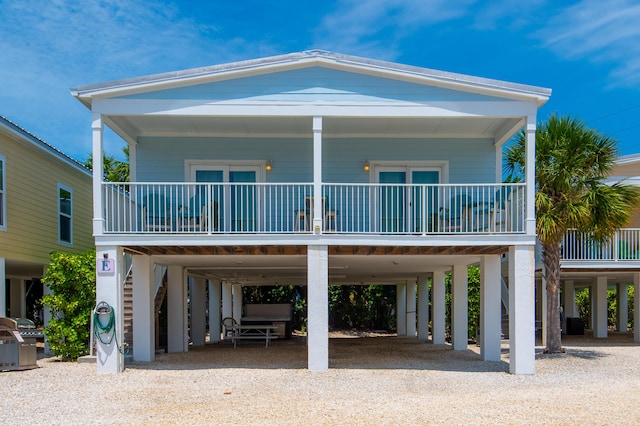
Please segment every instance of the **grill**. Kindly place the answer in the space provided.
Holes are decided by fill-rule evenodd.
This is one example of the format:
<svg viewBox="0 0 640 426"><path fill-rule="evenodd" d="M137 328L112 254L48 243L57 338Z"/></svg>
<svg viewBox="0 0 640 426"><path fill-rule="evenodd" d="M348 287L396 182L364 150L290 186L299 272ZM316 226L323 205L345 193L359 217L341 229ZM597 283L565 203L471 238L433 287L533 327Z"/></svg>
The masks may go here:
<svg viewBox="0 0 640 426"><path fill-rule="evenodd" d="M11 370L21 370L37 368L37 355L36 340L44 337L42 331L36 329L33 322L24 318L12 318L0 317L0 370L6 371Z"/></svg>

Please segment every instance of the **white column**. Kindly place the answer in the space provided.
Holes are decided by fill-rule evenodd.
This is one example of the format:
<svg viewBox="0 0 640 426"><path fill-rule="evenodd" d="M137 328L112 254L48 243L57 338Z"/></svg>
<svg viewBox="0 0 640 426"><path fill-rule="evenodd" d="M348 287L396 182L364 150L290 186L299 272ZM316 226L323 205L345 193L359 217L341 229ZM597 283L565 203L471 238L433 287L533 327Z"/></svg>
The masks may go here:
<svg viewBox="0 0 640 426"><path fill-rule="evenodd" d="M206 279L201 277L191 277L191 296L190 300L191 310L191 340L194 346L201 346L205 344L206 332Z"/></svg>
<svg viewBox="0 0 640 426"><path fill-rule="evenodd" d="M178 265L167 266L167 352L188 352L188 328L187 317L188 301L187 282L182 266Z"/></svg>
<svg viewBox="0 0 640 426"><path fill-rule="evenodd" d="M234 284L232 287L232 295L233 293L232 301L233 299L232 306L232 315L235 320L239 325L241 322L242 314L243 300L242 285L238 284Z"/></svg>
<svg viewBox="0 0 640 426"><path fill-rule="evenodd" d="M155 328L154 305L154 276L153 263L151 257L146 255L132 255L133 267L133 356L134 360L150 362L155 359Z"/></svg>
<svg viewBox="0 0 640 426"><path fill-rule="evenodd" d="M50 322L52 318L52 314L51 309L47 307L43 307L43 316L44 328L48 327ZM53 355L53 351L52 351L47 338L45 335L44 344L44 353L48 355ZM43 296L46 295L53 294L48 284L43 282ZM43 277L46 271L46 266L43 270ZM97 292L97 287L96 290Z"/></svg>
<svg viewBox="0 0 640 426"><path fill-rule="evenodd" d="M218 281L214 281L208 280L209 285L208 289L209 297L209 324L210 342L215 343L220 341L221 333L221 283Z"/></svg>
<svg viewBox="0 0 640 426"><path fill-rule="evenodd" d="M452 297L451 318L452 342L454 350L466 350L468 345L468 278L467 265L454 265L452 275Z"/></svg>
<svg viewBox="0 0 640 426"><path fill-rule="evenodd" d="M481 278L480 287L480 324L481 354L484 361L500 361L501 356L501 270L500 257L497 255L489 255L481 257L480 268Z"/></svg>
<svg viewBox="0 0 640 426"><path fill-rule="evenodd" d="M535 311L534 288L534 246L510 246L509 251L509 278L510 282L509 295L510 316L509 314L510 358L509 372L513 374L535 374Z"/></svg>
<svg viewBox="0 0 640 426"><path fill-rule="evenodd" d="M428 341L429 329L428 325L429 321L429 300L428 277L426 275L418 277L418 339L424 341Z"/></svg>
<svg viewBox="0 0 640 426"><path fill-rule="evenodd" d="M595 296L595 326L593 330L593 336L596 338L606 338L608 334L608 312L607 289L608 284L606 276L598 276L596 280L594 296Z"/></svg>
<svg viewBox="0 0 640 426"><path fill-rule="evenodd" d="M397 331L397 336L407 336L407 307L406 303L407 299L407 287L406 283L397 283L396 286L396 309Z"/></svg>
<svg viewBox="0 0 640 426"><path fill-rule="evenodd" d="M313 116L313 164L314 186L314 195L313 218L313 227L314 233L320 233L323 228L322 201L322 182L323 178L322 173L322 130L323 120L321 116Z"/></svg>
<svg viewBox="0 0 640 426"><path fill-rule="evenodd" d="M222 282L222 318L232 317L233 313L232 304L232 284L227 282Z"/></svg>
<svg viewBox="0 0 640 426"><path fill-rule="evenodd" d="M548 322L547 320L548 310L547 283L545 278L545 270L543 265L543 270L541 282L540 305L540 309L541 317L540 315L541 325L541 345L546 347L547 343L547 326Z"/></svg>
<svg viewBox="0 0 640 426"><path fill-rule="evenodd" d="M307 260L308 262L307 279L308 283L308 369L313 372L322 372L328 370L328 250L328 246L308 246Z"/></svg>
<svg viewBox="0 0 640 426"><path fill-rule="evenodd" d="M432 290L433 294L432 299L433 319L432 326L432 340L434 344L445 344L446 338L446 276L444 271L433 271Z"/></svg>
<svg viewBox="0 0 640 426"><path fill-rule="evenodd" d="M416 337L416 283L414 279L407 281L406 300L406 335L410 337Z"/></svg>
<svg viewBox="0 0 640 426"><path fill-rule="evenodd" d="M0 257L0 317L6 317L7 313L6 288L6 262L4 257Z"/></svg>
<svg viewBox="0 0 640 426"><path fill-rule="evenodd" d="M93 170L92 174L93 190L93 235L102 235L104 231L104 223L102 195L103 165L103 122L101 114L93 112L92 115L92 152Z"/></svg>
<svg viewBox="0 0 640 426"><path fill-rule="evenodd" d="M24 279L20 278L14 278L10 280L10 300L9 304L11 317L24 317L26 314L26 284Z"/></svg>
<svg viewBox="0 0 640 426"><path fill-rule="evenodd" d="M565 331L566 329L566 318L574 318L579 316L577 306L575 300L575 288L573 280L565 280L564 283L564 292L563 290L564 298L564 323L563 325Z"/></svg>
<svg viewBox="0 0 640 426"><path fill-rule="evenodd" d="M640 272L633 272L634 297L634 325L633 330L635 343L640 343Z"/></svg>
<svg viewBox="0 0 640 426"><path fill-rule="evenodd" d="M619 283L617 286L617 311L616 315L617 319L617 332L627 333L628 315L628 284L624 283Z"/></svg>
<svg viewBox="0 0 640 426"><path fill-rule="evenodd" d="M528 235L536 235L535 208L535 161L536 117L535 113L527 116L526 133L526 147L525 172L526 192L526 215L525 228Z"/></svg>
<svg viewBox="0 0 640 426"><path fill-rule="evenodd" d="M124 265L122 252L118 247L112 246L98 246L96 250L97 261L107 258L114 260L114 265L113 272L105 273L98 271L96 275L96 304L100 302L105 302L110 306L114 314L116 338L112 340L110 344L103 343L99 340L95 342L96 348L96 361L98 373L121 373L124 369L124 356L116 345L116 341L122 347L124 340L124 308L123 291ZM111 317L105 317L104 321L100 320L103 325L107 324ZM103 340L107 343L109 336L105 336ZM100 315L97 317L101 318L106 315Z"/></svg>

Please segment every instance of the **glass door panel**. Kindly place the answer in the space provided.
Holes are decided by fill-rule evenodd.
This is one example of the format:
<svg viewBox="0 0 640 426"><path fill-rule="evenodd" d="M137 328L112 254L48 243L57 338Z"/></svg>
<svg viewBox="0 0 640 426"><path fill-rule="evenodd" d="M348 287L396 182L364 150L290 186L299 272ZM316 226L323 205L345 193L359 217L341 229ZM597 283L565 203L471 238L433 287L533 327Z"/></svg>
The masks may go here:
<svg viewBox="0 0 640 426"><path fill-rule="evenodd" d="M256 194L254 185L230 185L231 221L231 231L252 232L256 232ZM256 183L256 171L229 171L229 183Z"/></svg>
<svg viewBox="0 0 640 426"><path fill-rule="evenodd" d="M404 187L392 185L381 185L379 188L379 210L378 215L380 219L380 231L392 233L403 232L405 228L405 208L406 200ZM406 172L402 171L381 171L378 176L380 184L397 184L399 185L406 184Z"/></svg>
<svg viewBox="0 0 640 426"><path fill-rule="evenodd" d="M430 232L434 231L434 218L437 218L438 211L438 193L433 187L427 186L413 186L411 189L411 194L410 209L414 232ZM439 172L431 170L411 170L411 183L419 185L435 184L439 183Z"/></svg>

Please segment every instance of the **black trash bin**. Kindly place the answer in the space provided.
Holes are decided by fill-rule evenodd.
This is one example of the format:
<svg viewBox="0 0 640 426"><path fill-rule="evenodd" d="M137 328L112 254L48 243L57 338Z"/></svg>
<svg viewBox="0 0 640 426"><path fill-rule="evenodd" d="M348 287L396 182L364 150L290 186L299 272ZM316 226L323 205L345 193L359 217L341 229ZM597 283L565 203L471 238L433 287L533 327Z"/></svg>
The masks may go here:
<svg viewBox="0 0 640 426"><path fill-rule="evenodd" d="M584 321L580 318L572 318L566 317L566 335L584 335Z"/></svg>

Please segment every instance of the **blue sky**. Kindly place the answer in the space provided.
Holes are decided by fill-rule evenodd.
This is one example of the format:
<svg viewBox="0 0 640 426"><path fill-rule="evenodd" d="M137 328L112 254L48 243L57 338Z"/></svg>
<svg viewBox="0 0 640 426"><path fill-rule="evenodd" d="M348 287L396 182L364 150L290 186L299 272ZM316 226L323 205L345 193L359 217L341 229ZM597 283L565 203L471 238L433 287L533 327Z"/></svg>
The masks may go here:
<svg viewBox="0 0 640 426"><path fill-rule="evenodd" d="M552 88L551 100L538 113L541 121L554 112L576 116L591 126L619 140L620 154L640 153L640 1L610 0L555 1L551 0L325 0L321 2L250 0L239 1L217 0L165 1L123 0L50 0L44 1L0 0L0 114L75 158L84 161L91 149L90 112L69 94L69 88L79 85L312 49L320 49L448 71ZM106 144L107 153L118 156L124 143L107 133Z"/></svg>

